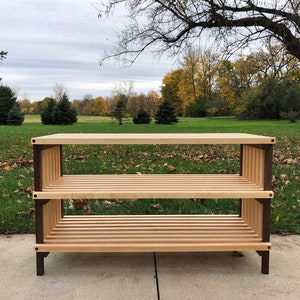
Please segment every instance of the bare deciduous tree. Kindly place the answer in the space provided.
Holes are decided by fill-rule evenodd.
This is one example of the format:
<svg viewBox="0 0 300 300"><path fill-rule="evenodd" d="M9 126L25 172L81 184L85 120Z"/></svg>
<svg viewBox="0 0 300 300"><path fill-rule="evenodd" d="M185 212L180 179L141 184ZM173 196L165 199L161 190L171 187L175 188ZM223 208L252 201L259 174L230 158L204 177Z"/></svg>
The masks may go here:
<svg viewBox="0 0 300 300"><path fill-rule="evenodd" d="M124 81L119 83L115 83L114 87L113 88L113 94L118 95L124 94L125 95L129 98L133 95L134 91L134 88L135 82L131 80L127 81Z"/></svg>
<svg viewBox="0 0 300 300"><path fill-rule="evenodd" d="M0 60L2 60L6 58L7 54L8 53L4 51L0 51Z"/></svg>
<svg viewBox="0 0 300 300"><path fill-rule="evenodd" d="M0 51L0 61L6 58L7 54L8 53L4 51ZM3 78L0 78L0 82L2 79Z"/></svg>
<svg viewBox="0 0 300 300"><path fill-rule="evenodd" d="M167 52L172 55L180 54L183 49L199 39L205 32L223 42L228 49L232 51L252 42L269 37L275 39L291 54L300 60L300 0L177 0L173 1L165 0L112 0L103 2L103 6L99 10L99 16L113 14L115 7L124 6L127 10L130 21L119 34L115 50L104 55L104 60L113 57L122 59L126 62L133 63L144 50L150 48L157 55Z"/></svg>
<svg viewBox="0 0 300 300"><path fill-rule="evenodd" d="M63 83L57 83L53 86L53 90L55 94L55 98L58 102L59 101L62 99L63 94L68 94L68 93L67 89Z"/></svg>

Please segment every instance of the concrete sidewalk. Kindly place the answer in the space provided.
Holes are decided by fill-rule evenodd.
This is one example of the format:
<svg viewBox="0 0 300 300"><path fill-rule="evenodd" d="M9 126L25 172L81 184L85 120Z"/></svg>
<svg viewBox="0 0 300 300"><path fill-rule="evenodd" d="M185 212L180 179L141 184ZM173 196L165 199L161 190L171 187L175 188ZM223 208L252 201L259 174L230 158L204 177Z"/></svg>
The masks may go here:
<svg viewBox="0 0 300 300"><path fill-rule="evenodd" d="M260 257L254 252L243 252L244 256L234 256L230 253L156 253L156 267L153 253L50 253L45 260L45 276L36 276L35 255L33 248L35 235L20 235L6 236L0 235L0 300L47 299L65 299L138 300L163 300L256 299L300 299L300 235L282 236L272 235L273 250L271 251L270 274L264 275L260 273Z"/></svg>

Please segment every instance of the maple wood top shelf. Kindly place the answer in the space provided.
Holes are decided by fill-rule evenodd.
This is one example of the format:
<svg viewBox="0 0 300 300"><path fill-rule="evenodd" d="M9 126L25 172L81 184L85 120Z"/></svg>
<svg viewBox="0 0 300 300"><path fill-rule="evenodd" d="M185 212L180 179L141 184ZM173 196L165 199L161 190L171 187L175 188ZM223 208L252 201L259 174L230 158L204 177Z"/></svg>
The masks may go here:
<svg viewBox="0 0 300 300"><path fill-rule="evenodd" d="M98 134L88 133L78 134L68 133L66 134L56 134L32 138L30 143L37 145L50 145L81 144L275 144L275 138L273 137L264 136L242 133L176 133L168 134L164 133L146 134L141 133L125 134Z"/></svg>

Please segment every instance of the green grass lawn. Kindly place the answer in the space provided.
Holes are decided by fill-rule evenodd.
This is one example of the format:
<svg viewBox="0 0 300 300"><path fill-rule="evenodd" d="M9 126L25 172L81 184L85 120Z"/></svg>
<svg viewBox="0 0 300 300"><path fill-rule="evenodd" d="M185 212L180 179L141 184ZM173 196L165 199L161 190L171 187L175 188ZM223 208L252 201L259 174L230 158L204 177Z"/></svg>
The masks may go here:
<svg viewBox="0 0 300 300"><path fill-rule="evenodd" d="M32 147L29 138L54 133L93 133L174 132L243 132L273 136L277 137L277 143L274 148L273 181L275 196L272 202L272 232L289 233L300 233L300 122L292 124L286 121L239 121L233 118L181 118L177 125L137 125L126 119L123 126L118 125L116 120L106 117L79 117L78 123L71 126L41 125L39 116L26 116L24 124L20 126L0 126L0 233L15 233L34 232L34 205L31 195L33 187ZM164 145L156 146L104 146L64 146L64 173L148 173L215 173L238 172L239 149L235 146L195 146L191 145L171 146ZM66 213L128 214L158 214L233 213L237 211L237 201L215 199L211 200L199 201L191 199L177 200L150 199L146 200L128 200L108 199L90 201L88 206L84 206L85 212L75 206L73 201L65 201Z"/></svg>

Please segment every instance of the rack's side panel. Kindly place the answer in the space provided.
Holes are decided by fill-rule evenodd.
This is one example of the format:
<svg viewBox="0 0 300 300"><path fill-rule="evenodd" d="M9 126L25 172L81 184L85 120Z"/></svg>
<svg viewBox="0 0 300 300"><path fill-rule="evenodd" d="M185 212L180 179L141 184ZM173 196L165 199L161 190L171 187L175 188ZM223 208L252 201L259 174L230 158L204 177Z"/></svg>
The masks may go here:
<svg viewBox="0 0 300 300"><path fill-rule="evenodd" d="M241 158L241 175L245 177L252 182L260 187L264 190L271 190L272 170L272 145L242 145L241 149L242 153ZM265 237L264 236L263 231L265 226L264 223L264 206L259 199L250 199L242 199L241 215L244 221L252 227L261 238Z"/></svg>
<svg viewBox="0 0 300 300"><path fill-rule="evenodd" d="M243 145L241 149L242 153L241 168L241 175L245 177L253 183L264 189L265 163L265 152L263 148L257 146L249 145ZM249 198L247 199L242 199L241 215L244 221L257 233L259 237L263 237L262 236L263 208L261 203L260 203L254 199Z"/></svg>
<svg viewBox="0 0 300 300"><path fill-rule="evenodd" d="M33 146L34 158L34 187L35 191L42 191L48 184L62 176L62 150L61 146L57 145L51 146L35 145ZM45 239L52 229L58 222L61 218L62 214L62 207L61 200L57 199L51 200L35 200L36 236L36 244L43 244ZM44 275L44 259L48 254L48 252L37 252L36 255L37 271L37 275Z"/></svg>
<svg viewBox="0 0 300 300"><path fill-rule="evenodd" d="M35 189L35 191L41 191L48 185L52 182L58 179L62 175L61 156L62 149L60 145L48 146L39 145L35 145L34 148ZM40 228L36 231L42 235L38 239L42 242L44 238L48 235L51 230L58 222L61 218L62 214L62 207L61 200L55 199L52 200L41 203L37 202L41 200L36 200L36 206L42 206L36 209L39 215L35 217L41 221L36 225Z"/></svg>

